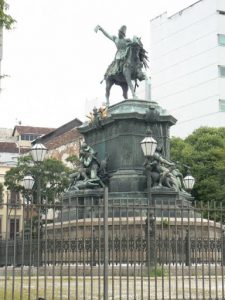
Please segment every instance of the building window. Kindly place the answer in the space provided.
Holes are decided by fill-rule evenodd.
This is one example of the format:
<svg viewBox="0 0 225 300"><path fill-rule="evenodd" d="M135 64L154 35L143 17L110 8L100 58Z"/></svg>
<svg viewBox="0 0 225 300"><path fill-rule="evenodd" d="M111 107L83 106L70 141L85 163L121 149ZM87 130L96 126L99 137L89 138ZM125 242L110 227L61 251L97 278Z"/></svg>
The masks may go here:
<svg viewBox="0 0 225 300"><path fill-rule="evenodd" d="M225 77L225 66L218 66L219 70L219 76L221 77Z"/></svg>
<svg viewBox="0 0 225 300"><path fill-rule="evenodd" d="M225 35L223 34L218 34L218 44L221 46L225 46Z"/></svg>
<svg viewBox="0 0 225 300"><path fill-rule="evenodd" d="M12 207L16 207L20 206L20 204L19 193L15 191L10 191L8 200L8 204Z"/></svg>
<svg viewBox="0 0 225 300"><path fill-rule="evenodd" d="M31 134L22 134L21 136L21 140L32 141L39 137L39 135Z"/></svg>
<svg viewBox="0 0 225 300"><path fill-rule="evenodd" d="M10 239L14 239L15 236L17 238L19 235L19 219L10 219L10 233L9 231L10 235Z"/></svg>
<svg viewBox="0 0 225 300"><path fill-rule="evenodd" d="M225 100L219 100L219 111L221 112L225 112Z"/></svg>

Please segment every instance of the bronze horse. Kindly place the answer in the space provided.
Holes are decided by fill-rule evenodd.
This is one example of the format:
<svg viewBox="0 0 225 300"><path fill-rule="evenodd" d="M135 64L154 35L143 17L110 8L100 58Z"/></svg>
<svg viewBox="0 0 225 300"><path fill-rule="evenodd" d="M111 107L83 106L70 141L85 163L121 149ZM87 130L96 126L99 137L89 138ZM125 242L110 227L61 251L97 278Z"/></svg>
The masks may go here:
<svg viewBox="0 0 225 300"><path fill-rule="evenodd" d="M146 79L146 75L143 73L142 69L143 67L147 68L148 66L147 64L148 58L146 54L147 53L143 47L142 43L140 38L135 37L131 43L128 46L126 55L120 71L114 75L108 75L106 74L104 79L106 82L106 95L107 107L109 104L109 99L111 87L115 84L121 86L123 91L123 95L124 99L128 99L128 88L130 88L132 96L135 100L136 97L135 92L138 85L137 80L141 81ZM135 82L135 86L133 85L132 80L136 81Z"/></svg>

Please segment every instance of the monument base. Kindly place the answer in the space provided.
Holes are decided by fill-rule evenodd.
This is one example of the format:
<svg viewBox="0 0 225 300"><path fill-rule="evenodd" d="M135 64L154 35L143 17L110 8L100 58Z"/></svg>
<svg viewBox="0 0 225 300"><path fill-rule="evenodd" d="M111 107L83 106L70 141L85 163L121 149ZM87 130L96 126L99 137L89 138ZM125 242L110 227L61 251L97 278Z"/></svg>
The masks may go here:
<svg viewBox="0 0 225 300"><path fill-rule="evenodd" d="M197 209L191 206L192 197L186 193L179 193L171 190L152 188L151 200L146 193L136 192L123 193L119 192L108 193L108 230L111 235L113 230L115 235L120 232L124 237L128 231L131 236L140 236L145 237L148 226L147 217L153 220L155 235L159 234L163 238L170 236L171 239L174 235L185 238L188 232L191 238L221 238L222 231L220 223L204 219ZM104 189L93 189L95 190L72 191L65 193L62 212L54 224L55 229L60 228L67 234L70 226L70 238L90 238L94 233L97 238L98 232L102 232L105 226L104 219L104 211L105 207L104 198ZM49 224L48 229L51 230L53 225ZM149 201L152 200L152 205Z"/></svg>
<svg viewBox="0 0 225 300"><path fill-rule="evenodd" d="M146 134L147 128L151 128L154 137L162 149L162 155L169 160L170 154L170 149L169 128L176 123L176 120L157 104L156 102L140 100L124 100L108 108L108 113L107 117L100 119L96 117L91 123L86 123L78 128L85 138L85 142L95 150L100 161L107 160L107 170L109 177L109 192L128 192L132 191L139 192L143 192L146 187L146 177L144 174L145 169L143 165L145 159L141 149L140 142L145 138Z"/></svg>
<svg viewBox="0 0 225 300"><path fill-rule="evenodd" d="M108 218L114 217L119 218L123 216L143 216L147 217L149 209L154 217L178 217L187 218L194 217L194 212L191 203L193 199L189 193L177 192L167 188L152 188L151 193L134 191L126 192L109 192L108 197ZM89 190L70 191L64 194L63 203L63 210L62 212L63 216L58 218L66 221L74 219L78 219L100 217L104 216L104 191L101 187L97 189Z"/></svg>
<svg viewBox="0 0 225 300"><path fill-rule="evenodd" d="M109 185L109 190L115 192L122 192L138 191L142 191L145 189L146 185L146 177L143 173L143 170L119 170L112 174L110 178Z"/></svg>

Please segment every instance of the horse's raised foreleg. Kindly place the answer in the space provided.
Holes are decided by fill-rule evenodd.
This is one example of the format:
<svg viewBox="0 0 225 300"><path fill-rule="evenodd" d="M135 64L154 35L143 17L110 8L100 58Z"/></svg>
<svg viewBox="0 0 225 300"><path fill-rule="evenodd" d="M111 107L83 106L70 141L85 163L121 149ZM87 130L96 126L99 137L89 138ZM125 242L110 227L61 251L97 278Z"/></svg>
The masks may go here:
<svg viewBox="0 0 225 300"><path fill-rule="evenodd" d="M106 79L106 95L105 93L106 99L106 105L109 106L109 101L110 91L113 84L113 81L108 79Z"/></svg>

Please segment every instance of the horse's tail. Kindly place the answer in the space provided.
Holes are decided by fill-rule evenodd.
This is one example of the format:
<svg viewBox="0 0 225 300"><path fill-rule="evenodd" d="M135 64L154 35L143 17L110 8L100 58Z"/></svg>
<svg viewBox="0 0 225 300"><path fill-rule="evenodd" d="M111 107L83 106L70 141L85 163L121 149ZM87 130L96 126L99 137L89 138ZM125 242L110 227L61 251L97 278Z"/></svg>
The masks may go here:
<svg viewBox="0 0 225 300"><path fill-rule="evenodd" d="M100 82L101 85L105 79L104 77Z"/></svg>

